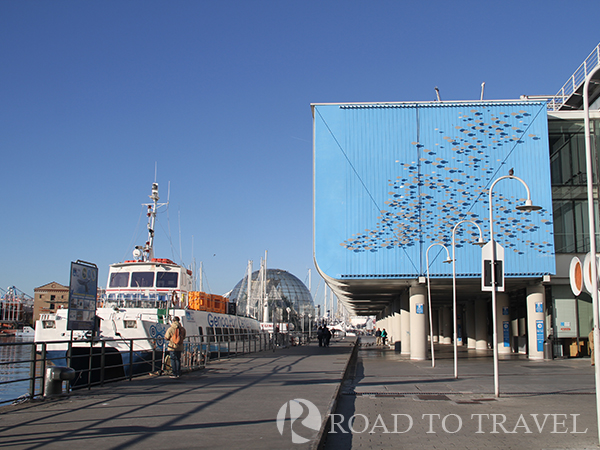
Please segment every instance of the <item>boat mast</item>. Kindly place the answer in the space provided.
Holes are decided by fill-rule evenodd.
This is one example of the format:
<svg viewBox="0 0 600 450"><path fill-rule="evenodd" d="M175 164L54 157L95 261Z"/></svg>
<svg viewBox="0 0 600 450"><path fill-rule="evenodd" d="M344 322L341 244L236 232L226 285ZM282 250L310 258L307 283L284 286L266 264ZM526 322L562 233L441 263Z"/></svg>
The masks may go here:
<svg viewBox="0 0 600 450"><path fill-rule="evenodd" d="M252 271L253 261L249 259L247 269L247 292L246 311L246 315L247 317L251 317L251 307L250 303L251 303ZM241 287L240 290L241 292Z"/></svg>
<svg viewBox="0 0 600 450"><path fill-rule="evenodd" d="M155 227L156 215L159 207L169 204L167 203L159 204L158 183L154 182L152 185L152 193L149 197L154 202L150 204L144 204L148 209L147 213L148 219L148 237L144 246L136 246L134 252L134 257L139 258L141 257L142 261L148 261L154 258L153 242L154 242Z"/></svg>

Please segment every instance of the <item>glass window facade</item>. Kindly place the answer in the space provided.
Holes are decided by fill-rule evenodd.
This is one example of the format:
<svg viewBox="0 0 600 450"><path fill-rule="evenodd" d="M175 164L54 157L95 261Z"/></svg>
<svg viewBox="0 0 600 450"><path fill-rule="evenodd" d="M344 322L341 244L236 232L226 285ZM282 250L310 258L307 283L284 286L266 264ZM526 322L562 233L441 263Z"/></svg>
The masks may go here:
<svg viewBox="0 0 600 450"><path fill-rule="evenodd" d="M583 120L569 120L551 119L548 126L550 151L555 247L556 253L584 253L589 252L586 160L585 151L585 136ZM592 131L592 148L596 149L593 153L596 167L597 163L597 136L600 123L596 121L591 121ZM598 177L596 176L593 183L598 184ZM598 231L596 237L598 243Z"/></svg>

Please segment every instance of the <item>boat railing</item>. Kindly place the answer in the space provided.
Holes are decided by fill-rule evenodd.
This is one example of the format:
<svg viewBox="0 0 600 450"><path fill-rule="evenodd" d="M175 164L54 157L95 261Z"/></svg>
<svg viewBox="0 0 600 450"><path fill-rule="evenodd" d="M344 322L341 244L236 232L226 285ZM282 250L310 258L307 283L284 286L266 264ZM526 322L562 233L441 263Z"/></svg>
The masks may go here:
<svg viewBox="0 0 600 450"><path fill-rule="evenodd" d="M130 308L141 308L166 309L168 304L169 297L167 293L161 292L150 292L147 294L137 292L139 293L110 293L105 295L102 299L103 307Z"/></svg>
<svg viewBox="0 0 600 450"><path fill-rule="evenodd" d="M0 342L0 352L11 357L0 359L0 374L12 374L0 378L0 403L17 403L22 401L47 397L46 376L48 367L65 367L74 369L74 380L62 381L62 392L67 393L75 389L90 389L95 386L101 386L108 382L133 379L134 377L152 375L158 376L170 373L170 361L163 337L151 338L119 339L120 351L116 351L114 340L83 339L74 341L20 342ZM273 349L273 344L267 332L248 332L230 336L228 340L222 339L211 340L209 335L186 337L181 360L183 372L188 372L203 369L210 361Z"/></svg>

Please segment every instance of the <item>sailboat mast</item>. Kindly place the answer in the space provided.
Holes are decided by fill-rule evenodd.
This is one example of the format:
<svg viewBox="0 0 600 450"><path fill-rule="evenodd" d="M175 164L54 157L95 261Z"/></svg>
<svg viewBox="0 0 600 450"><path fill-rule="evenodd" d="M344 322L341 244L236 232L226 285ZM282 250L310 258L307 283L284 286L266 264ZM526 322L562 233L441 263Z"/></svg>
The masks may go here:
<svg viewBox="0 0 600 450"><path fill-rule="evenodd" d="M247 317L251 317L250 313L251 309L250 310L251 296L252 271L253 261L251 260L248 261L247 272L247 294L246 311L246 315Z"/></svg>

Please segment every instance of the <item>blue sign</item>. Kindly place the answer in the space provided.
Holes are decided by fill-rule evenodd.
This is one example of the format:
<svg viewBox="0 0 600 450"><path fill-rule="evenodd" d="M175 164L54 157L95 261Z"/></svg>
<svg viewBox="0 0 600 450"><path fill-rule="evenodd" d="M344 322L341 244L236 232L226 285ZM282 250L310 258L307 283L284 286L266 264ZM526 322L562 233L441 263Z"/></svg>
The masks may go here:
<svg viewBox="0 0 600 450"><path fill-rule="evenodd" d="M507 307L502 307L502 315L508 316L509 314L509 308Z"/></svg>
<svg viewBox="0 0 600 450"><path fill-rule="evenodd" d="M537 347L537 351L541 352L543 351L544 337L544 321L542 320L537 320L536 323L536 331ZM536 303L536 307L537 309L537 305Z"/></svg>
<svg viewBox="0 0 600 450"><path fill-rule="evenodd" d="M510 347L509 336L509 321L504 321L503 324L503 339L504 347Z"/></svg>
<svg viewBox="0 0 600 450"><path fill-rule="evenodd" d="M422 304L416 304L416 314L424 314L424 305Z"/></svg>
<svg viewBox="0 0 600 450"><path fill-rule="evenodd" d="M535 312L538 313L543 313L543 303L541 302L539 302L535 304Z"/></svg>

